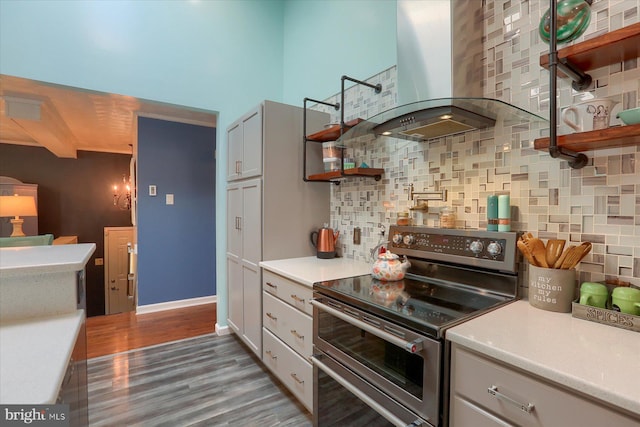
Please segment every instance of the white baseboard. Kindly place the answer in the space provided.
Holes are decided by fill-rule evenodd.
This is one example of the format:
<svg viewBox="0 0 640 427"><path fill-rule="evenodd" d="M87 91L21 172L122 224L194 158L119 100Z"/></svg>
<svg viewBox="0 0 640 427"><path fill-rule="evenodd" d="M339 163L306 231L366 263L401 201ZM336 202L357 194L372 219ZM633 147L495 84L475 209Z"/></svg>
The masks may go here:
<svg viewBox="0 0 640 427"><path fill-rule="evenodd" d="M188 307L193 306L204 304L213 303L217 303L217 296L208 296L182 300L172 301L162 303L150 304L137 307L136 314L143 314Z"/></svg>
<svg viewBox="0 0 640 427"><path fill-rule="evenodd" d="M228 335L232 333L232 331L230 327L228 326L220 326L217 322L215 326L215 331L219 336Z"/></svg>

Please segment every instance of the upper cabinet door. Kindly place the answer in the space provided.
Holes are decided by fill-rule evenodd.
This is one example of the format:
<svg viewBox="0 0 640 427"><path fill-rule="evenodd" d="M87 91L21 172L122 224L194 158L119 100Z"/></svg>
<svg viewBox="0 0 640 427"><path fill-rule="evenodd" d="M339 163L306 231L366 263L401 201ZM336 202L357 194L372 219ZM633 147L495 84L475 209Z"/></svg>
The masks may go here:
<svg viewBox="0 0 640 427"><path fill-rule="evenodd" d="M227 181L232 181L241 179L250 178L262 175L262 165L263 161L262 152L263 135L262 116L262 105L259 105L230 126L227 130L228 158L227 159Z"/></svg>
<svg viewBox="0 0 640 427"><path fill-rule="evenodd" d="M235 180L240 178L241 166L243 150L243 127L241 121L237 121L227 129L228 156L227 163L227 181Z"/></svg>
<svg viewBox="0 0 640 427"><path fill-rule="evenodd" d="M241 172L243 178L253 177L262 175L262 166L263 162L262 151L263 142L262 109L261 105L249 113L243 120L243 156Z"/></svg>

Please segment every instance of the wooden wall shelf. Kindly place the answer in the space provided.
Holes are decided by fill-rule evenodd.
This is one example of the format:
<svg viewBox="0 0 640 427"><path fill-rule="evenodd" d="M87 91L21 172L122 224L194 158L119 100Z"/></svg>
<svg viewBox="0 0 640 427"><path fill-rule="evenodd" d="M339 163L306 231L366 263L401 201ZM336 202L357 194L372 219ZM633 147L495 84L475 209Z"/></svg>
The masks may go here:
<svg viewBox="0 0 640 427"><path fill-rule="evenodd" d="M335 124L323 130L310 135L306 137L307 141L320 142L327 142L334 141L340 138L341 134L341 129L339 124ZM343 133L364 120L359 118L346 122L343 129Z"/></svg>
<svg viewBox="0 0 640 427"><path fill-rule="evenodd" d="M377 180L379 180L384 172L384 169L374 168L353 168L349 169L344 169L342 174L340 170L336 171L328 172L317 174L310 175L307 179L310 181L320 181L335 180L344 177L354 177L358 176L363 177L373 177Z"/></svg>
<svg viewBox="0 0 640 427"><path fill-rule="evenodd" d="M567 60L581 70L586 71L625 61L631 59L640 57L640 23L636 23L620 29L558 50L558 57L560 61ZM549 57L547 53L540 56L540 65L545 68L549 68Z"/></svg>
<svg viewBox="0 0 640 427"><path fill-rule="evenodd" d="M558 136L558 147L562 147L577 152L628 146L640 145L640 124L634 125L612 127L605 129L570 134ZM534 140L534 148L538 150L548 150L550 139L547 137Z"/></svg>

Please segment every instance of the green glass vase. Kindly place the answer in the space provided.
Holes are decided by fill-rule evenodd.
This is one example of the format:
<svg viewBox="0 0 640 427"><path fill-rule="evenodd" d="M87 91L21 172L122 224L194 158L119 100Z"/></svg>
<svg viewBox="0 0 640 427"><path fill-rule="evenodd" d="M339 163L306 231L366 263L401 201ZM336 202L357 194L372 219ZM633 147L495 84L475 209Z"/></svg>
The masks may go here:
<svg viewBox="0 0 640 427"><path fill-rule="evenodd" d="M591 19L591 11L590 6L585 0L560 0L557 5L557 43L568 43L578 38L586 31ZM539 33L543 41L549 44L550 32L550 10L547 10L541 19L539 26Z"/></svg>

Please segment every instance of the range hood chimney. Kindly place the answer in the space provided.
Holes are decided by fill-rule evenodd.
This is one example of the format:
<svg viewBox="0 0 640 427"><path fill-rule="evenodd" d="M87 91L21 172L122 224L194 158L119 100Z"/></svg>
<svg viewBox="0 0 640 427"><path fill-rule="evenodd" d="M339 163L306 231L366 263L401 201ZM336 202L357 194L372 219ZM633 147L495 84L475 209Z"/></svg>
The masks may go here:
<svg viewBox="0 0 640 427"><path fill-rule="evenodd" d="M539 123L545 123L545 119L500 100L483 98L483 43L484 31L482 0L397 0L397 72L398 106L369 118L350 129L340 139L347 140L367 135L386 136L417 141L422 141L465 132L493 127L498 122L505 126Z"/></svg>

